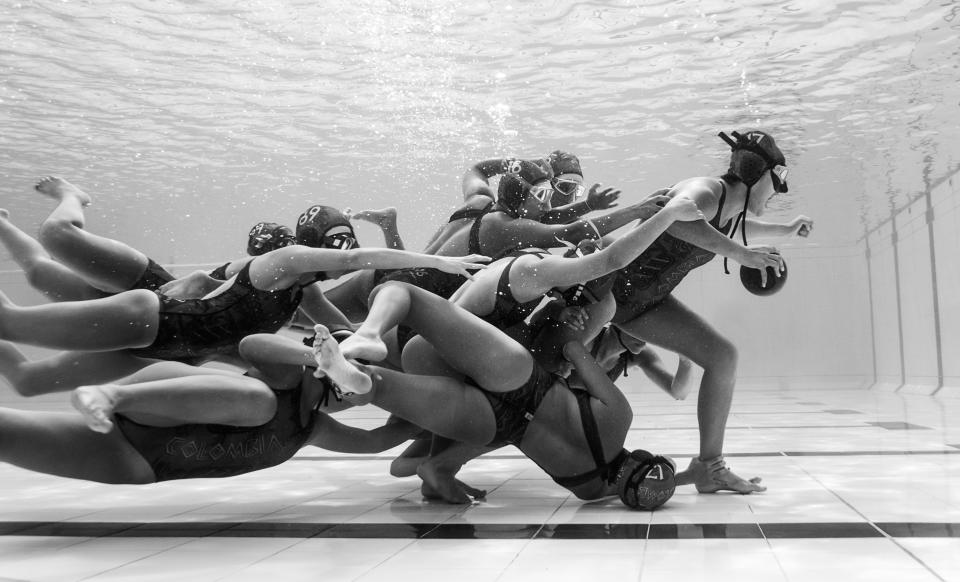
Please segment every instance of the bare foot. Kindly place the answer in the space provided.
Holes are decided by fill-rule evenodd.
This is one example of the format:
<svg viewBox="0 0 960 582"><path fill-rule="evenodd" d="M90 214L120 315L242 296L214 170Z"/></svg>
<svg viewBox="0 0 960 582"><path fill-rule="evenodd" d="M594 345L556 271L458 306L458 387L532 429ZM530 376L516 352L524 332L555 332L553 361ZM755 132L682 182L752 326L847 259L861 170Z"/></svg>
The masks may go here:
<svg viewBox="0 0 960 582"><path fill-rule="evenodd" d="M108 433L113 429L114 425L111 419L115 405L114 401L101 386L80 386L71 392L71 403L82 415L86 423L91 430L101 433Z"/></svg>
<svg viewBox="0 0 960 582"><path fill-rule="evenodd" d="M313 348L315 359L318 365L318 371L327 376L344 396L369 393L372 387L372 382L371 378L345 359L338 344L325 326L319 324L314 327L316 335Z"/></svg>
<svg viewBox="0 0 960 582"><path fill-rule="evenodd" d="M345 358L375 362L382 361L388 357L388 349L381 337L368 334L361 328L341 342L340 348Z"/></svg>
<svg viewBox="0 0 960 582"><path fill-rule="evenodd" d="M395 224L397 217L397 209L394 207L388 207L377 210L365 210L354 213L350 215L350 219L357 219L373 223L379 226L386 224Z"/></svg>
<svg viewBox="0 0 960 582"><path fill-rule="evenodd" d="M697 477L694 483L699 493L715 493L719 491L731 491L742 494L766 491L766 487L759 484L762 478L756 477L746 480L738 476L728 469L724 460L722 456L702 461L696 457L692 459L686 473L692 471Z"/></svg>
<svg viewBox="0 0 960 582"><path fill-rule="evenodd" d="M693 386L692 375L692 362L685 357L680 356L677 370L670 388L669 393L677 400L685 400L692 390Z"/></svg>
<svg viewBox="0 0 960 582"><path fill-rule="evenodd" d="M35 189L40 192L55 199L60 200L70 197L76 198L82 206L87 206L92 202L92 198L87 194L72 184L61 178L53 176L48 176L43 178L35 185Z"/></svg>
<svg viewBox="0 0 960 582"><path fill-rule="evenodd" d="M0 219L5 219L3 220L9 219L10 214L8 210L0 208Z"/></svg>
<svg viewBox="0 0 960 582"><path fill-rule="evenodd" d="M486 492L468 486L455 478L455 473L451 472L428 461L420 465L417 470L417 475L422 479L421 492L424 497L431 500L440 500L453 504L471 504L476 499L484 498Z"/></svg>

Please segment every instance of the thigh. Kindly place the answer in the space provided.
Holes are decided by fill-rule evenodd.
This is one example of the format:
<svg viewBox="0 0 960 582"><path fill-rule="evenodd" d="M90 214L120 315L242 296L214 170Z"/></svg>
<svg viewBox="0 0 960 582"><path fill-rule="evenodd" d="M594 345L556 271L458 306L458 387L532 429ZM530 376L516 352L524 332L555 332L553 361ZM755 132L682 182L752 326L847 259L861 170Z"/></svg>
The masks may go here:
<svg viewBox="0 0 960 582"><path fill-rule="evenodd" d="M448 364L431 344L419 335L411 339L404 348L402 359L402 368L406 373L434 376L445 376L460 379L464 378L462 374Z"/></svg>
<svg viewBox="0 0 960 582"><path fill-rule="evenodd" d="M712 325L673 296L669 295L657 305L631 320L616 325L629 335L655 345L685 356L700 366L705 366L716 355L718 348L729 343Z"/></svg>
<svg viewBox="0 0 960 582"><path fill-rule="evenodd" d="M156 480L153 471L143 458L116 429L107 434L95 433L88 428L79 415L68 413L24 411L5 409L0 409L0 459L22 468L58 476L108 483L125 483L132 484L149 483Z"/></svg>
<svg viewBox="0 0 960 582"><path fill-rule="evenodd" d="M104 291L115 293L133 288L145 273L151 261L146 255L124 243L94 234L80 228L73 227L69 238L51 240L48 236L43 241L49 252L57 259L82 276L94 286Z"/></svg>
<svg viewBox="0 0 960 582"><path fill-rule="evenodd" d="M108 383L132 374L157 361L138 357L124 351L114 352L62 352L44 359L28 362L22 366L22 375L19 382L26 393L38 394L71 390L82 385Z"/></svg>
<svg viewBox="0 0 960 582"><path fill-rule="evenodd" d="M451 367L474 380L484 389L495 392L512 390L526 382L533 370L534 359L527 349L495 327L460 307L434 294L404 283L411 295L411 306L405 322L417 331Z"/></svg>

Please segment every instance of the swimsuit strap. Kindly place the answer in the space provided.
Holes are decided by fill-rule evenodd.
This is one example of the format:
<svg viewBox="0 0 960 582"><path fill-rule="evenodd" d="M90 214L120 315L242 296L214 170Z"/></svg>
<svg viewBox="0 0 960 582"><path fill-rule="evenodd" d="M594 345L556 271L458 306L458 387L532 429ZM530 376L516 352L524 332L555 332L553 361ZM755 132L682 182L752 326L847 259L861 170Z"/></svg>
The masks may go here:
<svg viewBox="0 0 960 582"><path fill-rule="evenodd" d="M469 218L475 218L484 214L490 211L494 204L492 200L481 208L463 208L453 213L448 219L448 223L454 222L458 220Z"/></svg>
<svg viewBox="0 0 960 582"><path fill-rule="evenodd" d="M602 448L602 443L596 421L590 403L591 398L588 392L584 390L575 392L580 412L582 426L594 461L598 468L606 468L606 463Z"/></svg>

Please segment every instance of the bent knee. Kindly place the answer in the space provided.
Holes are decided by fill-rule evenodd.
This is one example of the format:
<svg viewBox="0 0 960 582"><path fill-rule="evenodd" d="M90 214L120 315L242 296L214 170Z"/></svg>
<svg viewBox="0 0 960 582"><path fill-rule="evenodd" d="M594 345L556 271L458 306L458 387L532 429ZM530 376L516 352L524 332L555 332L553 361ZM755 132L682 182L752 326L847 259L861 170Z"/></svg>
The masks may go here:
<svg viewBox="0 0 960 582"><path fill-rule="evenodd" d="M37 239L49 251L73 247L77 244L80 228L69 220L56 218L49 218L40 225Z"/></svg>

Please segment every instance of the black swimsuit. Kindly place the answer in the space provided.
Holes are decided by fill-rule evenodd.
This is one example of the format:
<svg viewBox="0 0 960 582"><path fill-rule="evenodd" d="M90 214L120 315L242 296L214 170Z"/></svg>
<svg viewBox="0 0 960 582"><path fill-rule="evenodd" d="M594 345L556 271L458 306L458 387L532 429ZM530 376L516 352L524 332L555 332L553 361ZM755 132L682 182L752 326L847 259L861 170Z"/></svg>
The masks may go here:
<svg viewBox="0 0 960 582"><path fill-rule="evenodd" d="M274 333L288 323L299 306L305 286L298 283L285 289L266 291L255 288L249 277L249 262L240 271L231 285L220 294L204 299L174 299L160 294L160 318L156 338L150 346L129 351L137 356L164 359L192 359L233 352L242 338L253 333Z"/></svg>
<svg viewBox="0 0 960 582"><path fill-rule="evenodd" d="M617 272L613 287L613 292L618 308L614 321L619 322L633 319L663 301L690 271L707 263L714 257L715 253L665 233L659 236L643 253L626 267ZM722 233L727 234L730 228L730 220L723 227L719 224L726 196L726 185L721 181L722 192L716 214L709 224Z"/></svg>
<svg viewBox="0 0 960 582"><path fill-rule="evenodd" d="M494 201L490 201L483 208L463 208L455 212L449 217L448 222L449 223L468 218L474 219L490 211L494 205Z"/></svg>
<svg viewBox="0 0 960 582"><path fill-rule="evenodd" d="M142 275L130 288L130 290L137 289L144 289L152 291L156 291L165 284L176 279L173 275L153 260L148 257L148 263Z"/></svg>
<svg viewBox="0 0 960 582"><path fill-rule="evenodd" d="M508 444L519 445L528 426L545 395L558 382L565 384L565 380L546 371L538 364L534 362L530 377L521 387L507 392L491 392L481 389L490 404L496 419L496 432L494 438L488 446L497 447Z"/></svg>
<svg viewBox="0 0 960 582"><path fill-rule="evenodd" d="M521 252L508 263L501 273L495 295L495 302L493 310L489 314L479 317L502 330L521 323L534 312L543 299L542 296L526 302L519 302L512 293L509 281L510 272L515 262L520 258L528 254L533 254L541 259L545 254L537 252Z"/></svg>
<svg viewBox="0 0 960 582"><path fill-rule="evenodd" d="M242 427L212 424L188 424L170 427L157 427L140 424L120 414L115 415L116 425L130 443L152 467L157 481L193 478L217 478L238 475L278 465L291 458L308 440L317 417L317 412L311 412L305 425L301 423L301 387L284 390L273 390L277 400L277 410L273 418L262 426Z"/></svg>

